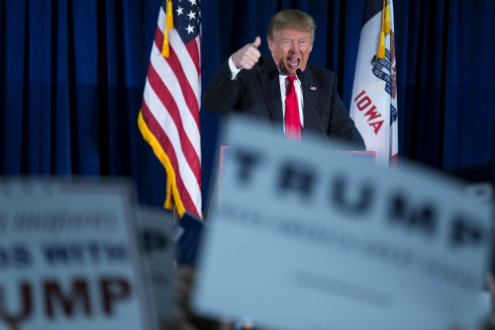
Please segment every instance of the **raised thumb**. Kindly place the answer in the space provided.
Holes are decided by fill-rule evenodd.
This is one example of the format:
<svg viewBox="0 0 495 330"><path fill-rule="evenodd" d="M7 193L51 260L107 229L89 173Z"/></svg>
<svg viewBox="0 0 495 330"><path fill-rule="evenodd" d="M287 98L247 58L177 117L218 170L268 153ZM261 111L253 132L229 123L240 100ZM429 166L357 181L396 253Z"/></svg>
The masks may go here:
<svg viewBox="0 0 495 330"><path fill-rule="evenodd" d="M261 38L258 36L257 36L254 41L251 45L257 48L261 45Z"/></svg>

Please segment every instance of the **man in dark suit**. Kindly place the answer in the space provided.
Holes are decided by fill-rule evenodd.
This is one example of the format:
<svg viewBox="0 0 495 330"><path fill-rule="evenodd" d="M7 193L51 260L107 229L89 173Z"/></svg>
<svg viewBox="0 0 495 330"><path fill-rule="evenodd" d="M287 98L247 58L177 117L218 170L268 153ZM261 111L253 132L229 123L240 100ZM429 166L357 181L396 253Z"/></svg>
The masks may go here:
<svg viewBox="0 0 495 330"><path fill-rule="evenodd" d="M267 40L271 54L262 56L257 48L261 45L261 38L257 36L254 42L246 45L233 54L226 63L220 67L209 82L202 100L202 108L212 112L223 113L232 111L252 115L272 122L276 128L294 138L300 139L308 129L319 135L325 135L351 144L354 149L365 150L364 143L337 92L337 78L334 73L324 68L307 63L313 44L316 25L312 17L299 10L290 9L279 12L271 19L267 33Z"/></svg>

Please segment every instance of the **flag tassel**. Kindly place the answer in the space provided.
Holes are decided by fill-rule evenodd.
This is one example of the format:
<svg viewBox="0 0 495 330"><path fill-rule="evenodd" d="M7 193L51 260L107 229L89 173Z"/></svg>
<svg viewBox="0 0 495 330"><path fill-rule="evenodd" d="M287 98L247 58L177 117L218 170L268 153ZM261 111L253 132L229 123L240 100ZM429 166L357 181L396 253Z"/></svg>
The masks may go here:
<svg viewBox="0 0 495 330"><path fill-rule="evenodd" d="M386 34L382 31L380 34L380 41L377 56L377 58L381 58L381 59L385 58L385 51L384 34Z"/></svg>
<svg viewBox="0 0 495 330"><path fill-rule="evenodd" d="M385 34L389 34L390 32L390 23L388 7L388 0L383 0L382 15L382 20L380 36L379 44L378 48L377 57L381 59L385 58ZM387 21L388 23L388 31L387 28Z"/></svg>
<svg viewBox="0 0 495 330"><path fill-rule="evenodd" d="M173 17L173 11L172 4L171 0L167 0L166 9L166 25L164 31L162 49L162 56L166 58L170 57L169 34L169 30L174 28Z"/></svg>
<svg viewBox="0 0 495 330"><path fill-rule="evenodd" d="M390 16L388 4L387 3L387 7L385 9L384 29L385 34L390 34Z"/></svg>

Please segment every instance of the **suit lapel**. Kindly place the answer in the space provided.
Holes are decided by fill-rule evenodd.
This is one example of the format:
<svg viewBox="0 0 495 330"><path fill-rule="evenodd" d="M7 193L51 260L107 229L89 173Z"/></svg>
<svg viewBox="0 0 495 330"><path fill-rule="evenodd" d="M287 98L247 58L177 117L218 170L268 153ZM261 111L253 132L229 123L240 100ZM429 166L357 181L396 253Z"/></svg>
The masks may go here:
<svg viewBox="0 0 495 330"><path fill-rule="evenodd" d="M278 71L270 55L266 56L263 56L263 62L261 68L262 68L258 74L258 78L262 87L266 105L270 114L270 118L275 126L282 126L283 122L283 117L281 97L278 73Z"/></svg>
<svg viewBox="0 0 495 330"><path fill-rule="evenodd" d="M310 129L321 131L318 124L317 120L311 108L312 105L317 115L319 115L319 87L311 72L308 67L303 74L304 78L303 85L304 91L306 95L305 100L303 108L304 124L303 130ZM308 97L309 103L306 99Z"/></svg>

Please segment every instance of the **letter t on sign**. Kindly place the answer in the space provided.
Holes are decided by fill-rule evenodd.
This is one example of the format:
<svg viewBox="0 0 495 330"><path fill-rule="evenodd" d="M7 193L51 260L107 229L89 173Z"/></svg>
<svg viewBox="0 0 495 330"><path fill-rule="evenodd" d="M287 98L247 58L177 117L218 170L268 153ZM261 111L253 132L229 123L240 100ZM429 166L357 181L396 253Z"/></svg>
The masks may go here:
<svg viewBox="0 0 495 330"><path fill-rule="evenodd" d="M260 154L253 151L245 150L238 148L234 148L234 157L237 162L238 168L237 177L239 184L246 184L252 177L255 167L259 164L261 156Z"/></svg>

